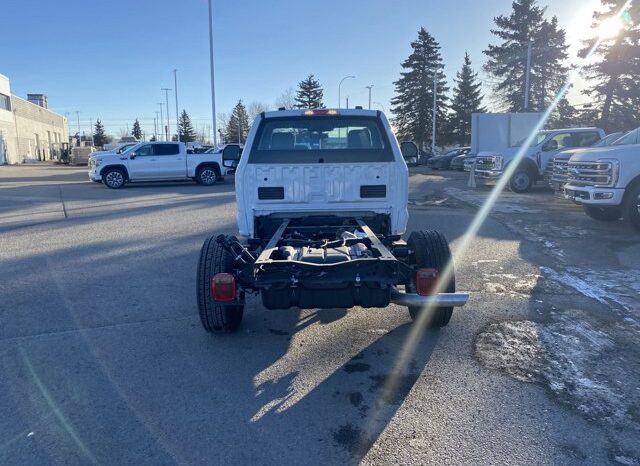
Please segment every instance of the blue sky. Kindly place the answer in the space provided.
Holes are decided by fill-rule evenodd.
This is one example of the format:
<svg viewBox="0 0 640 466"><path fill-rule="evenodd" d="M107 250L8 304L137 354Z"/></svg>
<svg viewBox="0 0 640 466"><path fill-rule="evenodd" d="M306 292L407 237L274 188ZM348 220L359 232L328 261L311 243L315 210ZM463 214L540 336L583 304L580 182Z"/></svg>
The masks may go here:
<svg viewBox="0 0 640 466"><path fill-rule="evenodd" d="M148 132L153 132L153 118L165 96L160 87L173 87L172 68L178 68L180 109L186 108L198 128L210 124L210 99L207 10L207 0L139 0L83 1L3 0L2 14L13 21L3 21L0 30L0 72L11 79L13 93L22 97L28 92L42 92L48 95L51 108L62 113L69 112L73 132L75 128L75 110L79 111L82 129L88 132L89 118L102 118L108 132L115 134L138 117ZM392 82L398 78L401 63L410 52L410 43L422 25L441 43L448 78L452 79L461 65L465 50L470 53L475 66L479 69L483 61L482 51L493 39L489 31L493 17L510 11L511 0L214 0L214 36L216 60L216 98L218 112L228 112L239 98L248 103L255 101L272 106L277 96L313 72L325 87L325 101L328 106L337 106L337 84L341 77L352 74L358 78L345 81L341 96L349 96L351 105L366 105L368 93L364 86L373 84L373 100L388 109L393 92ZM558 17L574 47L588 28L590 15L599 0L547 0L548 13ZM574 103L586 100L574 91ZM171 94L172 120L175 120L175 105Z"/></svg>

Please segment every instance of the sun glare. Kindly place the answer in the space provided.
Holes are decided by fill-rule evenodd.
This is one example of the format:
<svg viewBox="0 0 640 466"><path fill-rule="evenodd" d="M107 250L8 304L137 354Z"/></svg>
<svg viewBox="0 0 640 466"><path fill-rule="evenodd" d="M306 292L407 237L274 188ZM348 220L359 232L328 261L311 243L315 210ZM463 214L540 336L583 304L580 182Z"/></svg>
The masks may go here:
<svg viewBox="0 0 640 466"><path fill-rule="evenodd" d="M624 24L622 20L619 16L614 16L602 22L598 29L598 36L603 39L610 39L616 37L621 30L623 28Z"/></svg>

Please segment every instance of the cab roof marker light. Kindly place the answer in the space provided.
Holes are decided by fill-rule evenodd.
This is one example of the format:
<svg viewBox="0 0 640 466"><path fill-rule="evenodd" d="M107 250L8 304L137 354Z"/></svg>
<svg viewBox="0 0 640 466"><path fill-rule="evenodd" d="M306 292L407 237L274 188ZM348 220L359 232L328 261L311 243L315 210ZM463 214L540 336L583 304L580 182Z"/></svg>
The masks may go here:
<svg viewBox="0 0 640 466"><path fill-rule="evenodd" d="M306 116L319 116L334 115L338 115L338 111L334 109L315 109L313 110L306 110L302 113Z"/></svg>

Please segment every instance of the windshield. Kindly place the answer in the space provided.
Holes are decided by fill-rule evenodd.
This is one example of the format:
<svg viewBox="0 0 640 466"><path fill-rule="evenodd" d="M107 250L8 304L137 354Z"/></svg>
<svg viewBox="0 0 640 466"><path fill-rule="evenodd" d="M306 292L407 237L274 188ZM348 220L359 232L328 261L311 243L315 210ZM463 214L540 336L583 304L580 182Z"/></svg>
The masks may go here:
<svg viewBox="0 0 640 466"><path fill-rule="evenodd" d="M268 119L262 122L249 158L249 163L335 163L392 161L393 155L384 130L376 117L305 116L303 117L277 118Z"/></svg>
<svg viewBox="0 0 640 466"><path fill-rule="evenodd" d="M640 132L640 128L633 130L611 144L613 146L636 144L638 143L638 137Z"/></svg>
<svg viewBox="0 0 640 466"><path fill-rule="evenodd" d="M116 152L118 154L120 154L124 152L128 149L134 146L136 144L128 144L119 148Z"/></svg>
<svg viewBox="0 0 640 466"><path fill-rule="evenodd" d="M531 145L532 147L540 145L547 137L548 133L544 132L540 132L535 136L534 140ZM526 142L526 138L517 142L513 147L520 147Z"/></svg>
<svg viewBox="0 0 640 466"><path fill-rule="evenodd" d="M591 147L605 147L614 144L616 140L617 140L623 136L624 132L617 132L609 135L604 138L594 145Z"/></svg>

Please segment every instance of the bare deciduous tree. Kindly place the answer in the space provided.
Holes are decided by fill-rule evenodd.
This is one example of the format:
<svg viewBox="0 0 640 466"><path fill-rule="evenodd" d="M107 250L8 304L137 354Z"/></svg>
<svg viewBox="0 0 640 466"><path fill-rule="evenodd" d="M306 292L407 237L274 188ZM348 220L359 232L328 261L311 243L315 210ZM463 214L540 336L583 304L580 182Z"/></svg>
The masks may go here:
<svg viewBox="0 0 640 466"><path fill-rule="evenodd" d="M257 115L261 113L269 110L268 105L260 102L254 101L249 104L247 108L247 112L249 119L249 123L251 124Z"/></svg>
<svg viewBox="0 0 640 466"><path fill-rule="evenodd" d="M278 108L293 109L296 105L295 97L295 93L294 89L290 87L283 92L275 101L275 107Z"/></svg>

